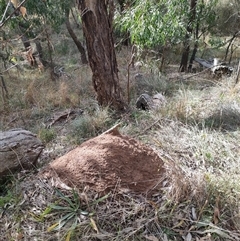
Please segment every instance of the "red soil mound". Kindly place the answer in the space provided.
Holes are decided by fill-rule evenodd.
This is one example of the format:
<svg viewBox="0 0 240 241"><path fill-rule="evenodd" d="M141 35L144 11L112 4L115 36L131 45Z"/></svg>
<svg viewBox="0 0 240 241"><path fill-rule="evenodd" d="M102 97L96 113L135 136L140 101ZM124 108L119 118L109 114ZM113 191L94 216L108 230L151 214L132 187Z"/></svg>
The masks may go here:
<svg viewBox="0 0 240 241"><path fill-rule="evenodd" d="M45 172L51 175L55 172L63 182L70 186L82 187L87 185L91 188L99 192L103 192L115 189L129 189L135 192L141 193L151 191L152 189L156 190L164 170L163 166L163 162L160 158L151 148L144 145L132 138L120 135L118 131L113 131L115 132L100 135L85 142L81 145L63 156L53 161Z"/></svg>

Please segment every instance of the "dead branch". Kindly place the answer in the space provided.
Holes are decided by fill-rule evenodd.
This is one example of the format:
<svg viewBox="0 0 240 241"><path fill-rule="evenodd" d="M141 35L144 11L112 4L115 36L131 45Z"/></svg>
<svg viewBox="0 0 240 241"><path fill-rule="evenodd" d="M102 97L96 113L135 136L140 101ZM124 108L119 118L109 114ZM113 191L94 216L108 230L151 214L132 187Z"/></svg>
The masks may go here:
<svg viewBox="0 0 240 241"><path fill-rule="evenodd" d="M237 73L235 83L237 84L239 82L239 78L240 66L240 59L239 61L237 71Z"/></svg>

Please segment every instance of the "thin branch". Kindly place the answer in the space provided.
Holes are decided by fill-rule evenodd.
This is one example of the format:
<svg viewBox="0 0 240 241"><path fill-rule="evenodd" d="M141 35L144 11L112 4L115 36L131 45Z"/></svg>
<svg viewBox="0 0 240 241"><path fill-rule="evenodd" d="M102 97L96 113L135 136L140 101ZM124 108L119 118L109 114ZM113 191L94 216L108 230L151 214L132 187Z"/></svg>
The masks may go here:
<svg viewBox="0 0 240 241"><path fill-rule="evenodd" d="M5 25L7 21L11 19L12 17L20 8L27 0L23 0L17 7L5 20L6 21L1 22L0 24L0 28L1 28Z"/></svg>
<svg viewBox="0 0 240 241"><path fill-rule="evenodd" d="M7 72L11 69L17 66L18 66L18 64L14 64L16 65L13 65L8 68L0 73L0 76L3 76L3 73Z"/></svg>
<svg viewBox="0 0 240 241"><path fill-rule="evenodd" d="M135 137L139 136L143 134L154 126L160 121L163 119L161 118L158 119L154 122L148 126L141 132L133 136L133 138L137 138Z"/></svg>
<svg viewBox="0 0 240 241"><path fill-rule="evenodd" d="M7 5L2 18L0 22L0 25L2 23L6 15L7 11L11 4L11 1L9 0L9 1Z"/></svg>

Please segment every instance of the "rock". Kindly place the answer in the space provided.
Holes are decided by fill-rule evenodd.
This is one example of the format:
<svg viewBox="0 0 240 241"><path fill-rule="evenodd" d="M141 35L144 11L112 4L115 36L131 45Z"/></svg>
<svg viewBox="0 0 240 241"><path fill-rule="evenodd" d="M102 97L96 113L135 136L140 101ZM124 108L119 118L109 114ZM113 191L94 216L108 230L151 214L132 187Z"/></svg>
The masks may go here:
<svg viewBox="0 0 240 241"><path fill-rule="evenodd" d="M151 148L130 137L121 135L116 129L116 125L114 128L107 132L85 142L65 155L53 161L43 170L38 174L43 178L59 180L68 186L81 188L88 187L98 192L121 191L125 191L129 190L138 193L149 193L158 192L162 186L161 180L162 180L165 173L164 163L155 151ZM59 183L59 181L55 181L55 183Z"/></svg>
<svg viewBox="0 0 240 241"><path fill-rule="evenodd" d="M153 108L153 104L154 104L151 96L145 93L143 94L141 94L137 100L136 103L136 107L143 110L148 110Z"/></svg>
<svg viewBox="0 0 240 241"><path fill-rule="evenodd" d="M166 99L164 95L160 93L158 93L153 96L153 101L154 105L153 103L153 108L157 108L161 107L166 104Z"/></svg>
<svg viewBox="0 0 240 241"><path fill-rule="evenodd" d="M14 129L4 132L0 132L0 178L4 177L4 176L22 169L30 169L34 167L36 163L38 158L42 151L44 147L40 140L34 134L29 131L21 129Z"/></svg>
<svg viewBox="0 0 240 241"><path fill-rule="evenodd" d="M155 94L153 97L145 93L143 95L142 93L138 99L137 99L136 103L136 107L140 109L145 110L156 109L162 107L166 102L166 98L160 93Z"/></svg>

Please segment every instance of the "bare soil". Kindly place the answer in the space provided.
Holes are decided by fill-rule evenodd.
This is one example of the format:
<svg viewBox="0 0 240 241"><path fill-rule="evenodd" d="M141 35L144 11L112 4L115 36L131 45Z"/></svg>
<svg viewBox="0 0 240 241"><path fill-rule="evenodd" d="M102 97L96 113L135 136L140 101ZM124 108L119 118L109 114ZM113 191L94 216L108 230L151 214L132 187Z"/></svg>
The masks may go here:
<svg viewBox="0 0 240 241"><path fill-rule="evenodd" d="M63 156L51 162L40 174L48 178L59 177L61 181L70 186L83 187L88 186L98 192L107 192L111 190L126 191L132 191L138 193L152 193L158 191L160 186L163 175L165 172L162 159L149 147L130 137L121 135L118 131L113 131L115 132L100 135L87 141Z"/></svg>

